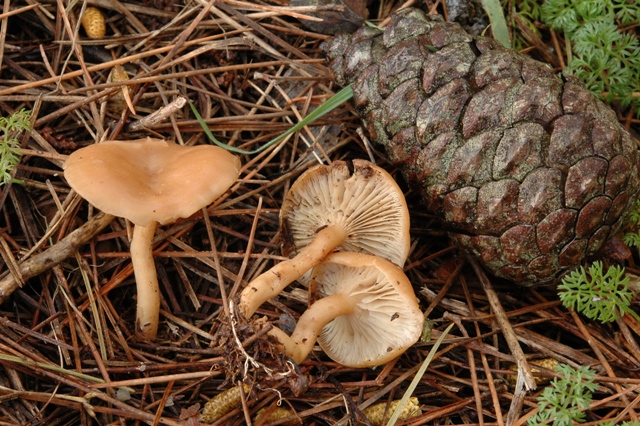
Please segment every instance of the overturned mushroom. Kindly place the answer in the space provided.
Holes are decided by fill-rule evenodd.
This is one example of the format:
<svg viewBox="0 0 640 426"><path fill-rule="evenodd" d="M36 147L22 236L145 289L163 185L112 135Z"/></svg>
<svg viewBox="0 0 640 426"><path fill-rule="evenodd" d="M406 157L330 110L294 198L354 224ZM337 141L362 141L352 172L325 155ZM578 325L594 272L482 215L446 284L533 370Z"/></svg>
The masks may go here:
<svg viewBox="0 0 640 426"><path fill-rule="evenodd" d="M221 195L235 182L239 175L240 160L224 149L208 145L192 146L183 146L157 139L147 138L133 141L109 141L88 146L71 154L64 165L64 175L71 187L97 208L109 214L126 218L135 224L130 248L137 288L138 298L136 320L136 331L148 339L154 339L157 333L159 317L160 295L152 252L152 241L157 224L167 224L179 218L185 218L211 203Z"/></svg>
<svg viewBox="0 0 640 426"><path fill-rule="evenodd" d="M292 335L288 336L276 327L268 332L282 344L285 354L298 363L305 359L317 341L328 356L335 361L349 367L360 368L380 365L400 355L418 340L422 332L424 319L410 281L399 267L386 260L370 255L348 252L338 252L330 255L313 269L309 285L310 299L317 299L301 316Z"/></svg>
<svg viewBox="0 0 640 426"><path fill-rule="evenodd" d="M289 284L302 276L329 254L336 250L341 250L372 254L389 260L399 266L403 265L409 252L410 237L409 232L409 214L404 195L392 177L383 169L365 160L353 160L353 162L337 161L328 166L322 165L310 169L298 178L289 191L281 208L280 219L281 230L286 241L283 247L284 254L292 258L278 264L249 283L240 295L239 310L247 318L251 317L261 304L278 294Z"/></svg>

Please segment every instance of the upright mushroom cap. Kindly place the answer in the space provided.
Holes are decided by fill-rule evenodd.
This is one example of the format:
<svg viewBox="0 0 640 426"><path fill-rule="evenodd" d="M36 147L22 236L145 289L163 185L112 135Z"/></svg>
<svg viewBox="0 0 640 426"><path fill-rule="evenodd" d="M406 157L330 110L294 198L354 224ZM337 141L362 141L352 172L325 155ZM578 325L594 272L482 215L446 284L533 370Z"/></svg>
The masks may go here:
<svg viewBox="0 0 640 426"><path fill-rule="evenodd" d="M351 313L337 317L324 326L318 338L318 343L330 358L343 365L359 368L380 365L393 359L405 351L419 339L423 329L424 318L410 282L401 269L387 261L378 257L348 252L337 252L327 257L325 261L314 268L311 275L310 288L313 297L325 297L340 294L349 299L353 306Z"/></svg>
<svg viewBox="0 0 640 426"><path fill-rule="evenodd" d="M214 201L232 185L239 175L240 160L224 149L212 146L182 146L157 139L148 138L132 141L111 141L88 146L73 153L64 164L65 176L70 185L84 198L103 212L130 219L135 225L130 247L138 297L136 316L136 332L144 338L152 340L157 336L159 318L160 296L152 249L152 242L157 223L166 224L180 217L187 217Z"/></svg>
<svg viewBox="0 0 640 426"><path fill-rule="evenodd" d="M223 194L238 178L241 164L238 158L222 148L208 145L184 146L158 139L148 138L130 141L108 141L85 147L71 154L64 165L64 174L71 187L97 208L107 213L127 218L137 225L146 226L153 222L169 223L181 217L188 217Z"/></svg>
<svg viewBox="0 0 640 426"><path fill-rule="evenodd" d="M308 170L295 181L282 205L280 216L281 228L286 230L284 237L288 238L283 246L284 255L291 257L309 244L319 230L330 225L344 230L347 239L336 249L341 250L372 254L389 260L399 266L403 265L408 255L410 245L409 224L409 214L404 195L394 179L383 169L365 160L352 160L353 169L346 161L337 161L328 166L320 165Z"/></svg>

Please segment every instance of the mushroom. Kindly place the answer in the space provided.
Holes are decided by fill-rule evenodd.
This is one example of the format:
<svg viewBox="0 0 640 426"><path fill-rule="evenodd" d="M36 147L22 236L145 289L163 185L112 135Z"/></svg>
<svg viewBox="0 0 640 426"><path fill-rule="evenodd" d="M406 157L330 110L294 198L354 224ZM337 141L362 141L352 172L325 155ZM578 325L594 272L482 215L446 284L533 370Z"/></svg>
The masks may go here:
<svg viewBox="0 0 640 426"><path fill-rule="evenodd" d="M380 365L400 355L418 340L422 332L424 319L410 281L399 267L384 259L371 255L349 252L337 252L330 255L312 270L309 286L310 299L316 299L300 317L291 337L275 327L268 332L282 344L285 354L298 363L305 359L317 340L324 352L333 360L348 367L361 368Z"/></svg>
<svg viewBox="0 0 640 426"><path fill-rule="evenodd" d="M403 265L408 255L410 242L408 209L402 191L392 177L383 169L365 160L355 160L351 162L337 161L328 166L320 165L312 168L301 175L291 187L281 207L280 218L281 233L284 239L283 250L285 255L292 258L279 263L250 282L241 294L238 308L245 318L250 318L262 303L277 295L290 283L300 278L329 254L336 250L352 251L371 254L385 258L399 266Z"/></svg>
<svg viewBox="0 0 640 426"><path fill-rule="evenodd" d="M185 218L211 203L221 195L237 180L241 164L238 158L221 148L209 145L183 146L158 139L148 138L130 141L110 141L91 145L76 151L69 156L63 167L65 177L72 188L88 201L103 212L128 219L135 224L130 246L138 297L136 317L136 330L143 338L154 339L157 334L160 304L160 295L152 251L152 242L157 224L167 224L179 218Z"/></svg>

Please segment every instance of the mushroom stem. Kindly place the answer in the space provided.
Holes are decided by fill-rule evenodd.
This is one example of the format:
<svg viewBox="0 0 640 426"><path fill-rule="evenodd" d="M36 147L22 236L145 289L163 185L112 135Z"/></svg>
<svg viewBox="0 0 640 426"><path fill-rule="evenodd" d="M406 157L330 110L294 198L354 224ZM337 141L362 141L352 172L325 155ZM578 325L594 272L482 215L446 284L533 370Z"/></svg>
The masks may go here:
<svg viewBox="0 0 640 426"><path fill-rule="evenodd" d="M311 351L321 332L325 325L341 315L347 315L353 312L354 306L351 302L348 297L339 293L337 293L318 300L309 307L300 317L293 333L290 337L280 329L275 327L270 330L269 334L277 339L282 345L285 354L298 364L304 360Z"/></svg>
<svg viewBox="0 0 640 426"><path fill-rule="evenodd" d="M136 281L137 297L136 328L136 333L145 338L151 340L156 338L158 328L160 304L160 293L157 278L152 249L152 243L156 227L158 222L152 222L147 226L135 225L130 247L132 262Z"/></svg>
<svg viewBox="0 0 640 426"><path fill-rule="evenodd" d="M238 306L241 313L248 319L253 315L260 305L279 294L287 285L299 278L342 244L346 238L346 232L338 226L327 226L318 231L312 242L304 248L293 258L279 263L250 282L241 294Z"/></svg>

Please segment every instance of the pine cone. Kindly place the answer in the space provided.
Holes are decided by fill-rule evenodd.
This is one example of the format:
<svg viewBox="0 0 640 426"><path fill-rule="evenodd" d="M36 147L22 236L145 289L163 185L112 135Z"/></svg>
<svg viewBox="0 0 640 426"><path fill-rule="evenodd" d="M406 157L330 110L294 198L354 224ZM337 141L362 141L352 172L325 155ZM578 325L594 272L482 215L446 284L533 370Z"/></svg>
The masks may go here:
<svg viewBox="0 0 640 426"><path fill-rule="evenodd" d="M401 167L405 179L421 193L428 210L440 216L455 242L478 258L495 275L529 286L552 281L598 251L607 239L620 229L625 215L634 204L639 185L637 148L610 108L591 94L580 81L570 76L557 76L549 66L501 46L492 39L470 36L457 25L409 7L394 14L384 31L369 27L330 39L324 47L339 85L353 83L355 106L373 139L384 146L391 161Z"/></svg>

